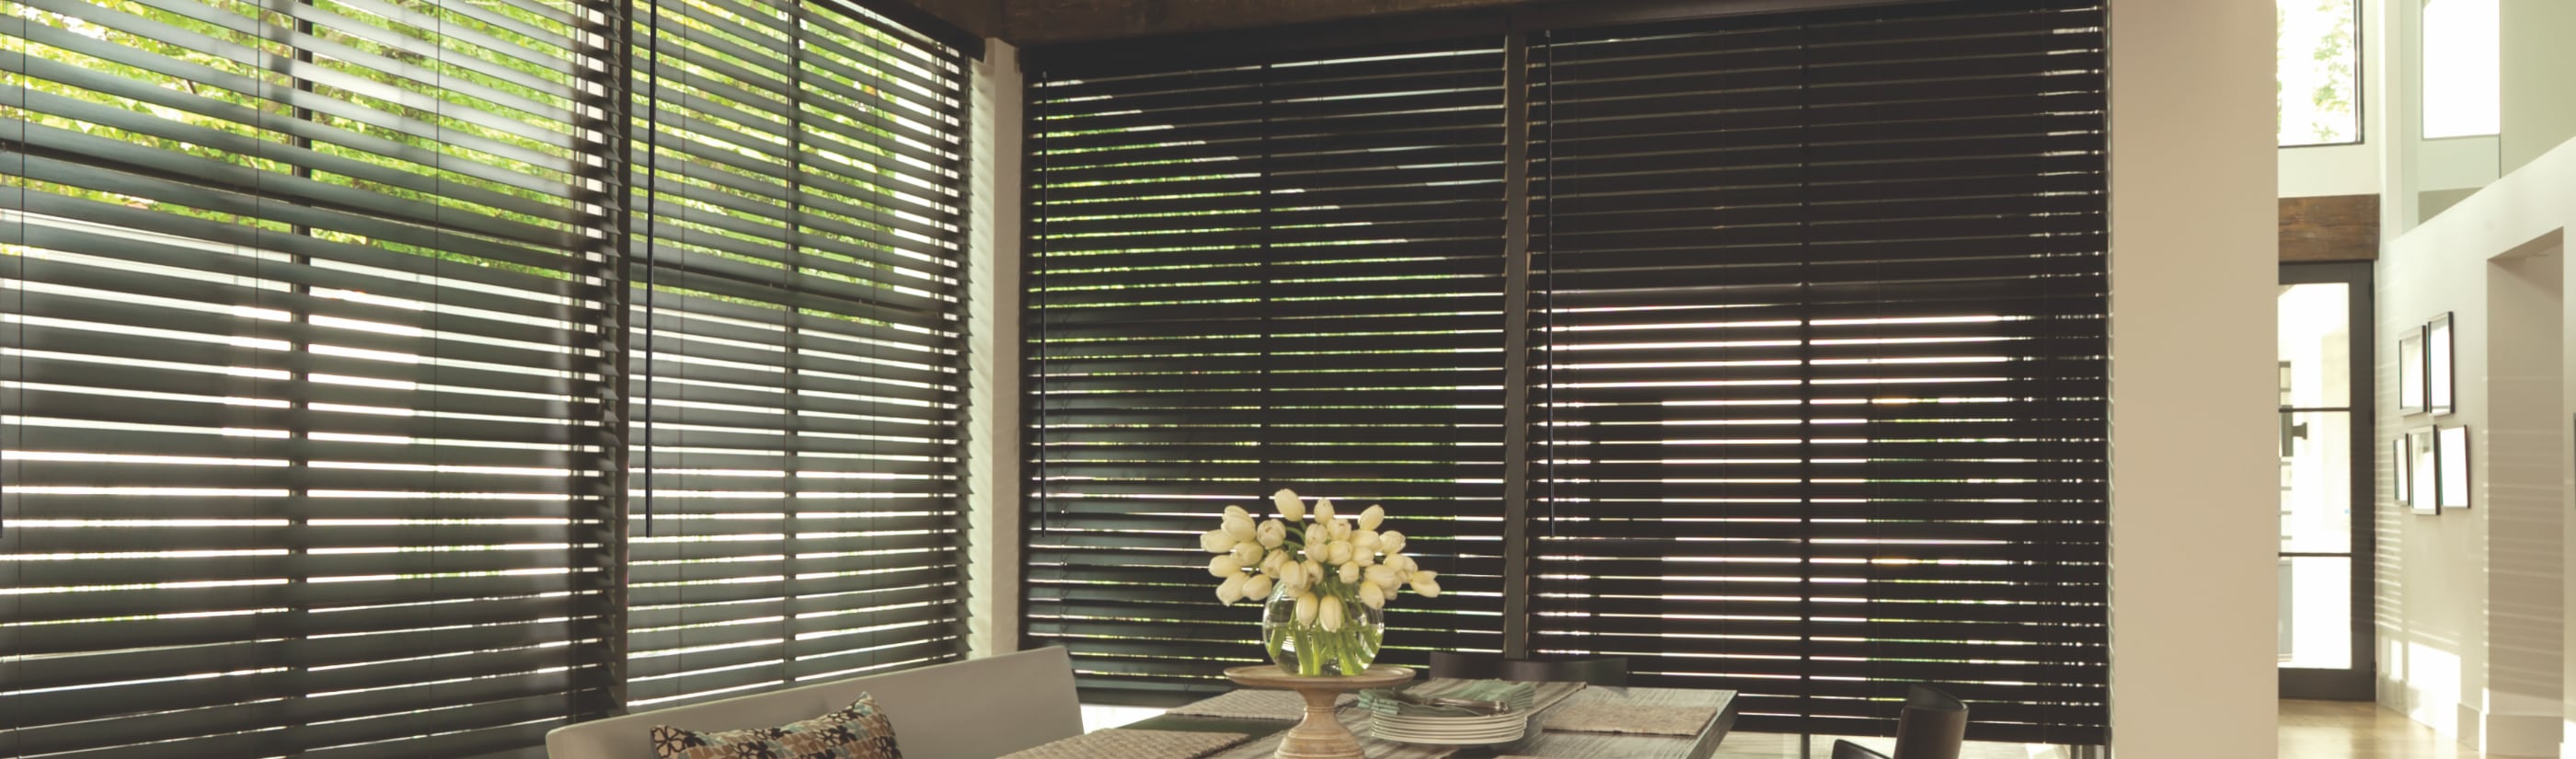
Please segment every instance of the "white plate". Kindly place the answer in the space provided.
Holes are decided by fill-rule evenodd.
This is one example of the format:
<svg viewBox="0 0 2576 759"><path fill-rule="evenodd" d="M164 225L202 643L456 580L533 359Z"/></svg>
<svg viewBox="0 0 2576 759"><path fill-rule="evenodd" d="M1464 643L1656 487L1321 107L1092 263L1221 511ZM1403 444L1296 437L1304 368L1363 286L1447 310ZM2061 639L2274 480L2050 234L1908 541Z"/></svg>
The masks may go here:
<svg viewBox="0 0 2576 759"><path fill-rule="evenodd" d="M1442 745L1470 745L1514 742L1523 736L1523 731L1516 728L1479 734L1461 733L1420 733L1400 731L1372 730L1372 737L1395 742Z"/></svg>
<svg viewBox="0 0 2576 759"><path fill-rule="evenodd" d="M1469 725L1392 723L1381 721L1372 722L1372 732L1377 735L1410 739L1490 742L1517 738L1525 732L1527 721L1522 719L1496 724L1491 723Z"/></svg>
<svg viewBox="0 0 2576 759"><path fill-rule="evenodd" d="M1505 735L1486 738L1458 737L1431 737L1391 735L1373 736L1373 740L1396 743L1450 746L1484 746L1519 743L1520 739L1519 735Z"/></svg>
<svg viewBox="0 0 2576 759"><path fill-rule="evenodd" d="M1515 741L1521 737L1520 732L1491 734L1479 736L1463 735L1418 735L1394 733L1375 734L1376 739L1400 742L1462 745L1504 743Z"/></svg>
<svg viewBox="0 0 2576 759"><path fill-rule="evenodd" d="M1423 728L1427 731L1448 731L1452 728L1498 728L1502 726L1515 726L1519 723L1528 723L1531 715L1502 715L1502 718L1420 718L1370 718L1370 723L1393 728Z"/></svg>
<svg viewBox="0 0 2576 759"><path fill-rule="evenodd" d="M1481 734L1510 731L1517 731L1523 729L1524 725L1519 724L1467 727L1422 727L1399 725L1376 724L1375 728L1381 730L1417 734Z"/></svg>

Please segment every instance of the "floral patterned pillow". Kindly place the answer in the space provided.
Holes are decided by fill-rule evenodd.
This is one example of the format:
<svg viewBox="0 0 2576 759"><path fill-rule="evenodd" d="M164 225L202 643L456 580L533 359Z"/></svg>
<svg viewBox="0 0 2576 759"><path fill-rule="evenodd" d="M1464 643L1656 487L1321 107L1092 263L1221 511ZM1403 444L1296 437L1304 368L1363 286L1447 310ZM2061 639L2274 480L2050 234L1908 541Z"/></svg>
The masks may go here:
<svg viewBox="0 0 2576 759"><path fill-rule="evenodd" d="M849 707L814 718L778 727L715 732L701 732L661 725L652 728L651 739L658 759L902 759L889 721L878 711L870 694L864 694Z"/></svg>

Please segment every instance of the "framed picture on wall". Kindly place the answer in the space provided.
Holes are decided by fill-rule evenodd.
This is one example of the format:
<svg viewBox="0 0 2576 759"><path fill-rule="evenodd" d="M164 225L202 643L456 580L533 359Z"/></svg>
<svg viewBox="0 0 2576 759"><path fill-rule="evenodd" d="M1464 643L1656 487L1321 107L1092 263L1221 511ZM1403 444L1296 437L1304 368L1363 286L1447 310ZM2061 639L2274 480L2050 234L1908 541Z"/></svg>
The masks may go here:
<svg viewBox="0 0 2576 759"><path fill-rule="evenodd" d="M2408 477L2408 502L2415 514L2436 515L2441 513L2439 478L2438 444L2434 427L2427 426L2413 429L2405 433L2405 467L2410 473Z"/></svg>
<svg viewBox="0 0 2576 759"><path fill-rule="evenodd" d="M2424 412L2426 396L2425 358L2423 330L2420 326L2409 329L2400 336L2398 343L2398 413L2411 414Z"/></svg>
<svg viewBox="0 0 2576 759"><path fill-rule="evenodd" d="M2470 454L2469 434L2465 426L2440 429L2437 433L2435 445L2438 464L2437 478L2441 508L2468 508L2471 504Z"/></svg>
<svg viewBox="0 0 2576 759"><path fill-rule="evenodd" d="M2424 331L2426 410L2436 415L2450 414L2454 411L2453 354L2454 334L2452 313L2446 312L2429 321Z"/></svg>

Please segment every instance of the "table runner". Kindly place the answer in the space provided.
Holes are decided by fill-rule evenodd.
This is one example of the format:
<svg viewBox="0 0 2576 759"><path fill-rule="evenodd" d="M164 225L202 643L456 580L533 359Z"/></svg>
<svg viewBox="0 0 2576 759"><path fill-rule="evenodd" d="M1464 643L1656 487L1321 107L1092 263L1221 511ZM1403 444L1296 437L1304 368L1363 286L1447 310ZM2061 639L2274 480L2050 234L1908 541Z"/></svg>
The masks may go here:
<svg viewBox="0 0 2576 759"><path fill-rule="evenodd" d="M1708 707L1634 704L1605 701L1592 703L1565 703L1547 714L1545 730L1556 731L1685 736L1698 735L1717 715L1717 709Z"/></svg>
<svg viewBox="0 0 2576 759"><path fill-rule="evenodd" d="M1643 687L1616 687L1602 686L1584 690L1569 702L1575 704L1612 704L1623 705L1709 707L1722 702L1732 695L1732 691Z"/></svg>
<svg viewBox="0 0 2576 759"><path fill-rule="evenodd" d="M1075 736L1007 755L1001 759L1099 759L1110 757L1121 759L1198 759L1251 739L1249 734L1112 728Z"/></svg>

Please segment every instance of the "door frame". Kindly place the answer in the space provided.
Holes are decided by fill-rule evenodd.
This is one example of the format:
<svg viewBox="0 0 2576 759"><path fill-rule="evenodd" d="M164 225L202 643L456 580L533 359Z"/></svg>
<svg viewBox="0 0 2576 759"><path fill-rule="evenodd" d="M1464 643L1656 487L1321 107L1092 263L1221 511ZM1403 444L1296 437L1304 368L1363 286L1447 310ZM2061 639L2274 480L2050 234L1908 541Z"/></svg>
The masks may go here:
<svg viewBox="0 0 2576 759"><path fill-rule="evenodd" d="M2371 702L2376 699L2375 556L2379 464L2375 382L2376 332L2373 263L2368 261L2281 264L2279 284L2347 284L2348 301L2350 437L2349 468L2352 526L2350 609L2351 667L2339 670L2279 668L2280 698Z"/></svg>

